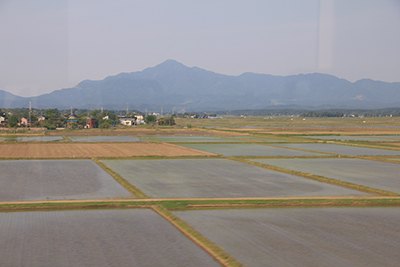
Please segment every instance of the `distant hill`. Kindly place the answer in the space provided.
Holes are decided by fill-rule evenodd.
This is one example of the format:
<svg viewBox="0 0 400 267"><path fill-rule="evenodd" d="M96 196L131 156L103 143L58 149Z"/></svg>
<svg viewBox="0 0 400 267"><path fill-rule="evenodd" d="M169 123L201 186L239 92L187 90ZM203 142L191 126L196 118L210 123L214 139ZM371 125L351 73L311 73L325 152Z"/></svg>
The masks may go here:
<svg viewBox="0 0 400 267"><path fill-rule="evenodd" d="M264 74L247 73L237 76L222 75L196 67L191 68L173 60L168 60L158 65L138 72L123 73L97 81L86 80L71 88L58 90L40 96L27 98L16 96L0 90L0 107L6 108L23 107L28 107L31 100L33 107L54 108L85 108L126 109L127 103L131 109L143 110L147 108L151 110L160 110L162 104L165 111L193 111L254 109L277 108L285 106L332 108L380 108L400 106L400 83L389 83L364 79L352 83L346 80L330 75L317 73L286 76L276 76Z"/></svg>

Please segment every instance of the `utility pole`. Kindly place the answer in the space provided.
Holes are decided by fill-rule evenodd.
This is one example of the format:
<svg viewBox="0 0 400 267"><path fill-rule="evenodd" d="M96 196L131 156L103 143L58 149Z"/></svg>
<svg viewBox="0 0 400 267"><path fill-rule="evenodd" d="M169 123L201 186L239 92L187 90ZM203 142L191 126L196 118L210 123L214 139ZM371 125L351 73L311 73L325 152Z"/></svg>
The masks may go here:
<svg viewBox="0 0 400 267"><path fill-rule="evenodd" d="M29 103L29 125L31 125L31 100Z"/></svg>
<svg viewBox="0 0 400 267"><path fill-rule="evenodd" d="M147 111L147 107L145 110L145 117L147 117L148 116Z"/></svg>
<svg viewBox="0 0 400 267"><path fill-rule="evenodd" d="M163 117L163 106L161 104L161 117Z"/></svg>

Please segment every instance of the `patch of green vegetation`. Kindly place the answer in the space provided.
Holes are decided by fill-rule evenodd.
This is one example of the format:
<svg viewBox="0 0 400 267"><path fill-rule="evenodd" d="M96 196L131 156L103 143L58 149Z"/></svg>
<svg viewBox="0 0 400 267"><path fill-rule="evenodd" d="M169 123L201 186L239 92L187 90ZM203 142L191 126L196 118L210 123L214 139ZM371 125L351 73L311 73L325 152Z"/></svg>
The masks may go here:
<svg viewBox="0 0 400 267"><path fill-rule="evenodd" d="M200 245L206 248L212 252L211 255L219 262L224 266L228 266L235 267L243 266L243 264L238 261L232 256L230 255L219 246L212 242L207 238L184 221L170 212L169 210L162 206L158 206L153 209L168 220L174 225L183 233Z"/></svg>
<svg viewBox="0 0 400 267"><path fill-rule="evenodd" d="M62 137L69 142L72 142L72 140L66 136L64 134Z"/></svg>
<svg viewBox="0 0 400 267"><path fill-rule="evenodd" d="M400 206L400 198L396 197L332 197L310 198L257 198L235 199L231 198L223 199L172 199L168 200L146 199L110 199L102 201L55 201L8 203L0 204L0 211L46 210L71 209L99 209L122 208L149 208L157 206L161 206L168 210L181 210L204 209L225 208L223 209L234 208L263 208L286 207L325 207L336 206L351 207L358 206L362 207L383 206Z"/></svg>

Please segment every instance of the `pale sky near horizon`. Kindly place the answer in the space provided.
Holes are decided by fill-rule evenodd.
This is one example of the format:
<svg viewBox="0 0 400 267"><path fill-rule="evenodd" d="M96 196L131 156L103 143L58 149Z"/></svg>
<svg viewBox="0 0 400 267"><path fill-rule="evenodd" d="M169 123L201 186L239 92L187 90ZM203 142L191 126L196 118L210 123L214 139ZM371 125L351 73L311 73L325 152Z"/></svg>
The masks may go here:
<svg viewBox="0 0 400 267"><path fill-rule="evenodd" d="M195 66L221 74L234 75L250 72L285 76L302 73L328 73L352 82L365 78L390 82L400 82L400 0L213 0L112 0L34 0L0 0L0 89L21 96L34 96L73 86L86 79L97 80L123 72L139 71L159 64L168 59L173 59L190 67Z"/></svg>

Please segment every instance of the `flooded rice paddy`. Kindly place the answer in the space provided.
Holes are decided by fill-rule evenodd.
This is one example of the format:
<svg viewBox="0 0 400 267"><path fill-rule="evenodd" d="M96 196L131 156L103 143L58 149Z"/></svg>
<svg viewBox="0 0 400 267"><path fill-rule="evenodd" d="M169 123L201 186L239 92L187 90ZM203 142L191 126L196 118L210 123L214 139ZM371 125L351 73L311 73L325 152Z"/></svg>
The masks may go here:
<svg viewBox="0 0 400 267"><path fill-rule="evenodd" d="M244 163L223 159L183 159L181 160L103 160L103 162L129 182L141 190L147 195L154 198L185 197L275 197L298 196L365 196L369 194L353 190L323 183L267 169Z"/></svg>
<svg viewBox="0 0 400 267"><path fill-rule="evenodd" d="M76 142L142 142L147 140L140 139L136 137L130 136L67 136L71 141Z"/></svg>
<svg viewBox="0 0 400 267"><path fill-rule="evenodd" d="M266 138L250 136L234 136L235 138L244 139L256 140L268 142L288 142L284 140L274 139Z"/></svg>
<svg viewBox="0 0 400 267"><path fill-rule="evenodd" d="M221 154L225 156L309 156L324 155L321 153L317 153L302 151L288 149L269 146L265 145L251 144L184 144L183 146L212 153Z"/></svg>
<svg viewBox="0 0 400 267"><path fill-rule="evenodd" d="M394 138L378 136L301 136L304 138L318 139L329 140L351 141L388 141L399 140L395 138Z"/></svg>
<svg viewBox="0 0 400 267"><path fill-rule="evenodd" d="M322 176L375 188L395 192L400 194L400 164L367 160L343 158L316 158L312 159L255 159L251 161L277 166L283 168Z"/></svg>
<svg viewBox="0 0 400 267"><path fill-rule="evenodd" d="M32 136L20 137L15 136L11 137L0 137L0 142L42 142L61 141L65 141L65 139L61 136Z"/></svg>
<svg viewBox="0 0 400 267"><path fill-rule="evenodd" d="M376 149L360 147L340 145L330 144L281 144L281 146L300 149L310 150L328 153L347 155L355 155L353 156L362 155L400 155L400 151L387 150L381 149Z"/></svg>
<svg viewBox="0 0 400 267"><path fill-rule="evenodd" d="M99 267L122 266L220 266L206 252L196 245L163 218L151 210L141 209L134 210L90 210L31 212L0 213L0 266L4 267L25 266L33 267L94 266Z"/></svg>
<svg viewBox="0 0 400 267"><path fill-rule="evenodd" d="M242 141L236 139L219 137L213 136L146 136L146 138L163 142L235 142Z"/></svg>
<svg viewBox="0 0 400 267"><path fill-rule="evenodd" d="M276 208L274 209L219 210L177 211L173 213L186 221L212 241L223 248L246 266L398 266L400 261L400 254L398 249L400 245L400 208Z"/></svg>
<svg viewBox="0 0 400 267"><path fill-rule="evenodd" d="M95 199L121 197L128 197L132 194L118 183L106 172L91 160L8 160L4 161L0 161L0 201L48 200L71 199Z"/></svg>

